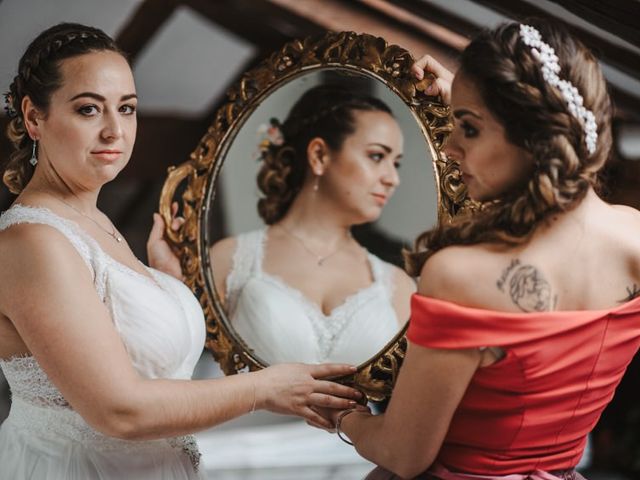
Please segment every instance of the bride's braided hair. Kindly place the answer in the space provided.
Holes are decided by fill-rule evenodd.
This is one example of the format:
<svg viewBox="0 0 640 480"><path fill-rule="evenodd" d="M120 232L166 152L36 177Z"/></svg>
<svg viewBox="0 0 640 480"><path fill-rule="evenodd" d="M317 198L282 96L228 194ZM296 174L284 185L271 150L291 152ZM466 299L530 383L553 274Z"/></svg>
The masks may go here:
<svg viewBox="0 0 640 480"><path fill-rule="evenodd" d="M307 146L312 139L321 137L332 151L339 151L346 137L356 130L354 111L381 111L391 114L389 107L382 101L374 97L355 92L338 85L322 85L307 90L294 105L283 123L279 125L284 141L281 145L270 144L263 155L261 167L257 177L257 184L264 197L258 201L258 213L267 225L273 224L285 215L303 185L309 166L307 155Z"/></svg>
<svg viewBox="0 0 640 480"><path fill-rule="evenodd" d="M543 79L539 61L519 36L520 24L510 23L482 33L472 41L462 54L459 73L468 78L477 89L490 112L504 127L507 140L531 153L536 169L525 186L483 206L479 212L455 217L452 222L440 225L418 237L413 252L405 255L407 269L411 275L418 275L426 259L438 250L447 246L491 242L518 244L527 240L541 220L554 213L570 210L584 198L590 186L596 186L598 172L608 159L611 148L611 106L605 80L597 61L589 50L560 27L544 22L528 22L539 30L544 41L554 48L561 67L561 76L572 83L583 97L585 107L595 114L598 135L596 149L591 155L585 142L583 125L568 111L566 102L558 90Z"/></svg>
<svg viewBox="0 0 640 480"><path fill-rule="evenodd" d="M61 23L42 32L29 46L19 62L18 73L14 78L5 97L7 113L12 117L7 128L7 135L15 150L0 167L3 181L12 193L19 194L33 175L33 169L28 162L31 155L32 142L25 127L21 105L24 97L28 96L36 107L45 114L47 113L51 96L61 85L60 62L65 59L95 51L111 51L123 54L112 39L102 31L95 28L73 23Z"/></svg>

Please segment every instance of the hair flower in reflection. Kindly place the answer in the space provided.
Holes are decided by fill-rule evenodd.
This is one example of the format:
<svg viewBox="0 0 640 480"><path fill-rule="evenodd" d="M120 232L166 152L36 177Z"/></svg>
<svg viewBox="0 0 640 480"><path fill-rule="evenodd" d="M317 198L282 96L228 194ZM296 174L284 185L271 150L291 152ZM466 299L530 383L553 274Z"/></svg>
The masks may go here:
<svg viewBox="0 0 640 480"><path fill-rule="evenodd" d="M7 117L11 119L17 116L17 111L14 109L13 104L13 98L12 93L8 92L4 94L4 107Z"/></svg>
<svg viewBox="0 0 640 480"><path fill-rule="evenodd" d="M259 141L258 144L258 150L254 156L256 160L263 160L269 149L276 146L280 146L284 144L284 137L281 130L281 125L278 119L274 117L269 119L269 124L261 124L258 128L257 132Z"/></svg>

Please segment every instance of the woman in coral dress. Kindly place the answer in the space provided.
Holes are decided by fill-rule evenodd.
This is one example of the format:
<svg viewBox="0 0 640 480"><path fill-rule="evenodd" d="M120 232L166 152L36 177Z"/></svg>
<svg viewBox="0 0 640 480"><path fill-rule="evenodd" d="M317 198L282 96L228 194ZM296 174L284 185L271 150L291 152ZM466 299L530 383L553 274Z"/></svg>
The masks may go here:
<svg viewBox="0 0 640 480"><path fill-rule="evenodd" d="M590 432L609 401L640 343L640 214L631 208L607 204L596 194L597 176L611 150L611 108L605 80L593 54L563 30L541 21L525 25L510 23L480 34L464 51L455 78L431 57L424 57L414 66L419 79L427 69L438 77L430 93L439 93L450 102L456 126L444 149L448 157L458 163L470 198L485 204L478 212L461 216L419 237L416 252L408 256L408 269L421 275L417 294L413 296L407 354L386 414L377 416L355 410L329 413L342 437L351 440L360 454L381 466L370 478L475 479L542 480L583 478L575 470Z"/></svg>

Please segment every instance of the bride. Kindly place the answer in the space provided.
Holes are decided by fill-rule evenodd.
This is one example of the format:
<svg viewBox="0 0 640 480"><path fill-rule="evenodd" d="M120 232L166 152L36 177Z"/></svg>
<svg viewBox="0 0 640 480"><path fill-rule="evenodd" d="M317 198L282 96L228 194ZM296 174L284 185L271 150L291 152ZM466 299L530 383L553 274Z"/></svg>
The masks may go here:
<svg viewBox="0 0 640 480"><path fill-rule="evenodd" d="M6 280L0 290L0 365L13 394L10 414L0 428L0 475L12 479L202 479L198 447L190 434L258 409L302 416L309 422L331 427L314 409L323 405L346 409L359 395L356 390L317 378L352 374L356 368L345 365L280 365L232 377L195 381L189 380L205 343L204 318L197 300L181 282L138 261L119 232L95 204L102 186L116 177L129 161L136 134L136 93L130 66L111 38L99 30L76 24L60 24L41 33L24 53L7 98L7 112L11 118L9 135L17 149L2 169L4 182L19 198L0 218L0 270Z"/></svg>
<svg viewBox="0 0 640 480"><path fill-rule="evenodd" d="M267 364L295 361L314 363L329 361L359 364L374 355L398 332L409 316L409 299L415 288L414 282L400 269L367 252L350 234L351 226L375 221L399 184L398 170L403 150L403 135L388 106L374 97L329 84L308 89L295 103L284 122L272 118L268 138L262 146L262 165L256 181L263 195L258 204L258 212L268 227L218 241L210 249L211 262L215 269L214 282L220 297L224 300L231 323L243 340ZM181 272L174 257L172 269L156 244L161 242L163 221L157 216L150 240L150 263L179 277Z"/></svg>

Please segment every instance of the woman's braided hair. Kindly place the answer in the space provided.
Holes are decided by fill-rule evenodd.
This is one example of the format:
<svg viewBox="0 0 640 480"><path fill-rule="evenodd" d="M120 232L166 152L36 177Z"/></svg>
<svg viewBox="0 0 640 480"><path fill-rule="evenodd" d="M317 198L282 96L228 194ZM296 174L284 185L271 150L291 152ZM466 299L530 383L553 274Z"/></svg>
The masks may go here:
<svg viewBox="0 0 640 480"><path fill-rule="evenodd" d="M6 111L13 117L8 125L7 134L15 149L8 159L0 167L3 181L12 193L19 194L31 178L34 169L27 163L31 155L31 141L25 126L21 105L24 97L28 96L36 107L46 115L52 94L61 86L62 80L60 70L60 64L62 60L96 51L111 51L124 55L109 36L99 29L74 23L61 23L42 32L29 46L19 62L18 73L14 78L6 95Z"/></svg>
<svg viewBox="0 0 640 480"><path fill-rule="evenodd" d="M257 177L257 184L264 197L258 201L258 213L268 226L283 218L303 185L309 166L307 155L307 148L311 139L321 137L332 151L339 151L345 139L356 130L354 111L380 111L392 114L388 106L378 98L353 91L340 85L325 84L312 88L305 92L293 106L286 119L280 126L284 142L280 145L270 144L263 154L261 167Z"/></svg>
<svg viewBox="0 0 640 480"><path fill-rule="evenodd" d="M595 114L598 136L596 150L591 154L587 151L583 126L567 109L567 105L560 92L543 78L540 63L532 53L532 49L523 43L519 34L520 23L508 23L482 33L472 41L462 54L459 73L469 79L478 90L487 108L504 127L508 141L530 152L536 167L525 187L507 194L493 202L485 204L477 213L456 216L450 223L440 225L418 237L413 252L405 255L407 271L417 276L428 257L445 246L496 242L506 244L518 244L526 241L541 221L553 213L570 210L584 198L590 186L596 186L598 173L609 157L612 143L611 128L611 106L606 82L596 59L589 50L562 27L541 21L530 21L559 57L562 77L572 83L583 97L585 107Z"/></svg>

